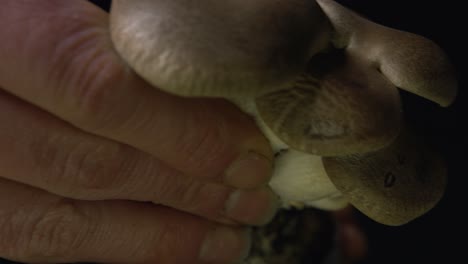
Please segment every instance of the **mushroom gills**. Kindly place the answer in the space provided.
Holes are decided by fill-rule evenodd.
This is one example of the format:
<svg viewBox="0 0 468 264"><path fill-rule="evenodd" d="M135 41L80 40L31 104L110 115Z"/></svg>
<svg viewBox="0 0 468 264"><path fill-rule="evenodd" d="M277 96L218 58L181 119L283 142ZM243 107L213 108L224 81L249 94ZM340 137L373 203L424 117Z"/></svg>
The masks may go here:
<svg viewBox="0 0 468 264"><path fill-rule="evenodd" d="M339 191L349 200L352 205L371 218L378 222L388 225L402 225L420 216L433 208L443 195L447 180L446 169L443 159L426 145L421 139L412 134L406 128L390 146L374 152L337 157L330 157L324 158L325 169L331 180Z"/></svg>
<svg viewBox="0 0 468 264"><path fill-rule="evenodd" d="M379 149L391 143L396 137L400 130L402 111L398 89L375 69L356 57L346 54L341 50L334 50L314 56L310 61L306 70L286 89L272 92L259 96L256 100L259 117L274 133L290 147L311 154L323 156L336 156L357 153L363 153Z"/></svg>
<svg viewBox="0 0 468 264"><path fill-rule="evenodd" d="M258 113L256 105L254 101L243 98L232 98L231 101L235 103L241 110L251 115L256 121L258 126L266 137L268 138L274 152L278 154L275 158L273 175L269 183L270 187L279 197L283 208L293 208L313 207L328 210L335 210L345 207L348 203L330 180L324 168L322 161L322 157L293 149L286 144L266 125L264 121Z"/></svg>

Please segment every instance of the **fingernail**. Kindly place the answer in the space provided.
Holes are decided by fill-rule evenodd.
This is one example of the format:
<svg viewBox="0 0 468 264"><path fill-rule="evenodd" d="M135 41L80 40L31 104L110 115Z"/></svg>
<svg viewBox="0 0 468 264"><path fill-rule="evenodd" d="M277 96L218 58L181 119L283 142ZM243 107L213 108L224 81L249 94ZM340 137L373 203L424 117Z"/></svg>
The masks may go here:
<svg viewBox="0 0 468 264"><path fill-rule="evenodd" d="M231 165L226 171L225 176L225 181L227 184L236 188L246 188L244 189L254 188L262 185L268 182L272 174L272 162L262 155L254 152L249 152L239 157L236 161L234 161Z"/></svg>
<svg viewBox="0 0 468 264"><path fill-rule="evenodd" d="M238 229L220 226L207 234L200 251L200 258L203 262L216 263L234 262L235 263L240 262L247 257L251 246L251 238L250 229Z"/></svg>
<svg viewBox="0 0 468 264"><path fill-rule="evenodd" d="M277 196L267 187L262 187L262 188L251 190L234 190L229 197L226 203L225 210L227 217L234 219L234 220L245 224L256 225L264 225L271 221L275 215L279 207L279 202Z"/></svg>

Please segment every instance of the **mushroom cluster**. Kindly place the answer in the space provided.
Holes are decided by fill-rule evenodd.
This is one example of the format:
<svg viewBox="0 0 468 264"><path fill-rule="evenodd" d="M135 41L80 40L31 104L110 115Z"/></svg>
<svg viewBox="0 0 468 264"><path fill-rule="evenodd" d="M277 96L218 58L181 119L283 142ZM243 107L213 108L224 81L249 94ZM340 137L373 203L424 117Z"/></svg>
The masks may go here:
<svg viewBox="0 0 468 264"><path fill-rule="evenodd" d="M159 89L181 96L226 98L253 117L270 142L276 154L274 174L269 185L280 198L284 208L305 206L334 210L350 203L372 219L387 225L402 225L430 210L442 196L446 182L446 172L443 161L404 125L399 88L433 101L447 107L456 97L457 84L451 66L442 50L434 43L422 37L382 26L369 21L331 0L246 1L236 0L114 0L111 9L111 34L116 49L125 61L144 79Z"/></svg>

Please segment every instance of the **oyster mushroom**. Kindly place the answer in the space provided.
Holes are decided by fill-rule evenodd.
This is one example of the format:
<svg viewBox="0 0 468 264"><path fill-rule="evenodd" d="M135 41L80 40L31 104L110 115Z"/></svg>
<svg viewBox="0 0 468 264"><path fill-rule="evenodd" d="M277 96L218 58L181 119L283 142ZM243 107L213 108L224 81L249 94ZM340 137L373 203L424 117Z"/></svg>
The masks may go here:
<svg viewBox="0 0 468 264"><path fill-rule="evenodd" d="M337 188L344 194L354 206L376 221L389 225L400 225L406 223L431 209L442 196L446 185L446 172L443 160L439 155L424 145L423 141L405 129L391 145L382 149L373 152L337 157L326 157L323 161L328 174Z"/></svg>
<svg viewBox="0 0 468 264"><path fill-rule="evenodd" d="M346 8L330 0L259 1L177 0L113 0L111 12L111 34L116 49L127 63L143 78L156 87L172 94L191 97L216 97L228 99L245 112L253 116L276 152L275 171L270 184L273 190L279 195L284 207L310 206L325 209L338 209L350 202L374 220L391 225L403 224L426 212L439 200L444 188L443 165L439 163L411 162L399 169L407 186L382 190L379 181L387 168L393 164L396 151L419 161L412 145L401 144L402 109L397 87L410 91L445 106L450 104L456 94L456 82L444 53L432 42L416 35L387 28L365 20ZM418 181L422 174L413 174L414 169L425 170L432 166L439 166L423 181ZM423 199L417 198L422 187L425 195ZM435 156L428 156L431 162Z"/></svg>

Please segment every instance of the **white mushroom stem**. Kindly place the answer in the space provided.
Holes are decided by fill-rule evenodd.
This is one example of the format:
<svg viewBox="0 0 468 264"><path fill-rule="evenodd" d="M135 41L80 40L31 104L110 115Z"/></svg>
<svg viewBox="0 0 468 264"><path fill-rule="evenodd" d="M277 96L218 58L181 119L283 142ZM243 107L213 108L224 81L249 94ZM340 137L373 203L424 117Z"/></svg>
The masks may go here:
<svg viewBox="0 0 468 264"><path fill-rule="evenodd" d="M300 208L304 206L309 206L326 210L335 210L344 207L348 202L331 181L323 166L322 157L308 154L290 149L282 153L276 158L274 174L269 184L276 194L280 196L284 207L293 207Z"/></svg>
<svg viewBox="0 0 468 264"><path fill-rule="evenodd" d="M298 208L309 206L325 210L334 210L339 209L347 205L348 201L337 189L328 176L324 167L321 156L314 155L292 149L275 135L259 116L254 100L247 100L244 98L233 98L229 100L237 105L243 111L255 118L258 126L269 140L272 148L276 154L274 165L275 167L274 172L269 184L273 191L279 196L282 203L282 207L287 208L293 207Z"/></svg>

